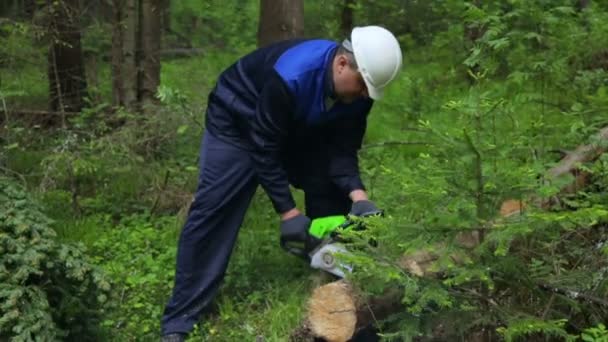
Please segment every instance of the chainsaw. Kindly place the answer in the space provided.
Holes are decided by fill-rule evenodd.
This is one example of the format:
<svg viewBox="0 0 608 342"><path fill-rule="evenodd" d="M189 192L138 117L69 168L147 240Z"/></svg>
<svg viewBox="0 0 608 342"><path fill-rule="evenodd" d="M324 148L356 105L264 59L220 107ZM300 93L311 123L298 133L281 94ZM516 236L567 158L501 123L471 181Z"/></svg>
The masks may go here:
<svg viewBox="0 0 608 342"><path fill-rule="evenodd" d="M341 278L345 278L345 272L352 272L352 266L339 261L337 257L340 254L348 254L345 240L341 238L340 233L349 229L360 230L364 229L364 225L358 220L354 220L342 215L336 215L317 218L313 219L308 230L308 238L304 241L289 241L281 239L281 247L289 253L302 258L309 262L312 268L325 271ZM377 216L382 215L382 211L378 211L360 216L361 217Z"/></svg>

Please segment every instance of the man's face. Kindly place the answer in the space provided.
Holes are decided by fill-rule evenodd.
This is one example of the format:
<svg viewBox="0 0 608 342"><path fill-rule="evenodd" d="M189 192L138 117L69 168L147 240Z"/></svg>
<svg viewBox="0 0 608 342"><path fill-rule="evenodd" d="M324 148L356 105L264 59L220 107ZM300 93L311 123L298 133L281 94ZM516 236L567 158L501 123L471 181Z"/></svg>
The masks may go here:
<svg viewBox="0 0 608 342"><path fill-rule="evenodd" d="M368 97L367 88L360 73L350 67L347 56L339 55L334 59L333 72L334 90L337 97L341 102L350 103L361 97Z"/></svg>

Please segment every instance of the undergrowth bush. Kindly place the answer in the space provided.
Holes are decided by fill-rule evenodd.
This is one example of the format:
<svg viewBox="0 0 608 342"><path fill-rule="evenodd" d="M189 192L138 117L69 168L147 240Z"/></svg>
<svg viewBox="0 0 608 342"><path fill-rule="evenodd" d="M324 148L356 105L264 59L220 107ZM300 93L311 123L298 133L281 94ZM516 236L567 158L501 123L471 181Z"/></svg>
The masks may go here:
<svg viewBox="0 0 608 342"><path fill-rule="evenodd" d="M96 262L99 263L113 283L115 290L111 299L116 309L106 315L103 325L112 331L118 340L153 339L158 336L160 329L159 325L162 311L171 291L175 267L175 259L177 244L177 233L175 217L153 217L134 215L123 219L119 225L110 228L99 236L93 244L93 250Z"/></svg>
<svg viewBox="0 0 608 342"><path fill-rule="evenodd" d="M606 157L577 167L590 174L588 185L575 194L565 195L560 190L574 179L571 175L550 180L545 174L561 157L553 151L566 151L580 144L598 144L596 140L588 138L605 126L607 71L600 69L589 70L584 58L596 43L583 44L579 41L608 31L603 12L578 11L564 2L512 2L507 8L491 2L477 5L469 3L463 14L467 27L479 30L481 36L470 43L469 56L462 61L468 72L470 85L464 94L448 98L430 115L428 106L419 107L418 126L408 132L408 138L426 143L414 159L406 159L399 150L367 151L363 169L377 192L382 191L380 204L387 209L388 217L372 220L367 231L350 233L360 251L347 258L356 266L352 279L370 295L379 294L388 288L401 288L404 310L384 322L384 337L410 339L420 336L449 340L468 339L481 335L487 340L574 340L581 338L603 340L601 323L608 321L608 203L604 194L606 174ZM527 204L523 213L508 219L500 217L499 208L508 199ZM532 198L557 203L542 210L534 208ZM417 274L403 265L413 259L424 272ZM467 234L476 238L465 245L460 238Z"/></svg>
<svg viewBox="0 0 608 342"><path fill-rule="evenodd" d="M41 211L34 201L23 190L8 179L0 178L0 340L23 341L59 340L63 339L78 340L95 340L99 325L100 317L103 316L110 288L110 284L100 270L91 263L82 245L69 244L56 242L55 233L50 227L51 222Z"/></svg>

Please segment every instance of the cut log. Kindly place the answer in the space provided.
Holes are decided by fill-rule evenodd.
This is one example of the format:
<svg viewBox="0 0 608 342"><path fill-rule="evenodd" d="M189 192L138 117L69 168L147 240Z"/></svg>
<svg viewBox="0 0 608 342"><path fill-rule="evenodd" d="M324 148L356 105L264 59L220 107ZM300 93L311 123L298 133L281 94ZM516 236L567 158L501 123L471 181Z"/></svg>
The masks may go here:
<svg viewBox="0 0 608 342"><path fill-rule="evenodd" d="M348 341L354 336L355 332L387 317L398 310L401 306L399 300L393 300L399 298L400 291L392 290L388 291L383 295L364 300L349 283L344 280L340 280L317 287L310 298L308 305L307 320L291 334L291 342L298 342L316 341L341 342Z"/></svg>
<svg viewBox="0 0 608 342"><path fill-rule="evenodd" d="M371 323L384 319L389 315L401 309L399 291L389 291L385 295L364 300L349 283L343 280L339 280L317 287L313 292L308 302L307 315L303 323L293 333L289 338L294 342L321 341L339 342L348 341L355 335L357 331ZM581 188L588 179L587 177L581 178L581 172L577 169L581 163L593 161L606 151L606 147L608 143L608 127L604 127L594 138L593 143L581 146L561 159L556 166L547 171L545 179L549 181L571 174L575 175L575 180L561 189L562 193L572 193ZM422 250L403 257L398 263L403 269L414 275L422 277L434 276L437 272L432 272L428 269L438 257L427 251ZM524 202L517 200L508 200L502 203L499 214L499 219L509 219L517 216L522 213L526 206ZM463 248L473 248L480 243L479 232L473 231L459 234L457 241ZM545 207L546 203L534 201L528 202ZM455 260L460 256L454 256Z"/></svg>

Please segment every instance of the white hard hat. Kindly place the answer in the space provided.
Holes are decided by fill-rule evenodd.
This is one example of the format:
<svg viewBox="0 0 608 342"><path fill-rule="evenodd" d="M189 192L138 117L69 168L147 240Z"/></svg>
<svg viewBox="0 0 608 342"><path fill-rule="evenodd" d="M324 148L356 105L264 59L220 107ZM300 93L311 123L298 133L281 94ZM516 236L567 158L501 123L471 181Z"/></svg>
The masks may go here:
<svg viewBox="0 0 608 342"><path fill-rule="evenodd" d="M399 43L393 34L386 29L379 26L366 26L364 27L355 27L352 31L351 36L352 48L354 56L360 72L367 87L369 96L376 101L383 97L384 88L396 77L402 66L402 54Z"/></svg>

